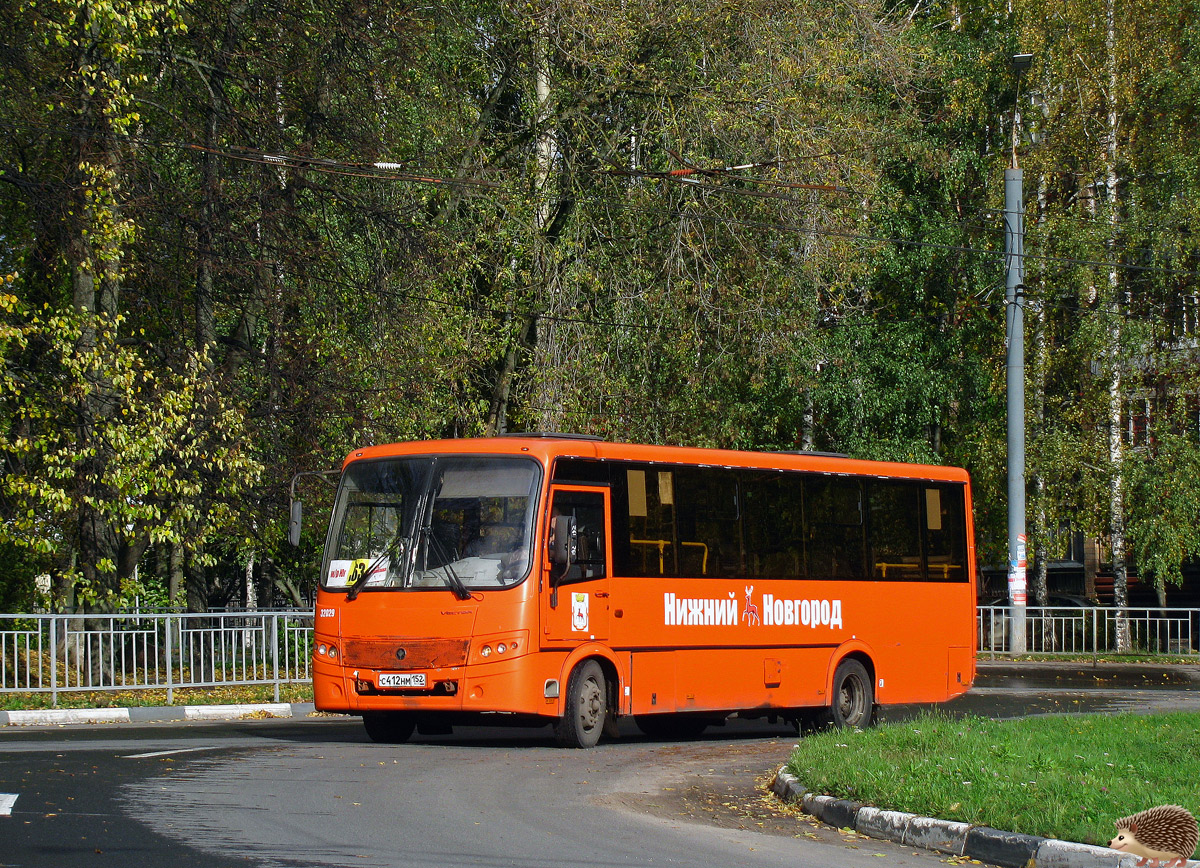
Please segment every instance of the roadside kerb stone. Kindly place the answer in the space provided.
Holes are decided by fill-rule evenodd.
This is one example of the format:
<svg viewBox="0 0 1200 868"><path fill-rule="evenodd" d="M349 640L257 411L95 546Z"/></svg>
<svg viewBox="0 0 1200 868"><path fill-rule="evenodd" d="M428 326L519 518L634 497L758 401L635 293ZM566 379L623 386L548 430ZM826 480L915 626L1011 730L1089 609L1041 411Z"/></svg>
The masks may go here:
<svg viewBox="0 0 1200 868"><path fill-rule="evenodd" d="M274 717L292 717L292 705L283 703L275 704L233 705L190 706L185 708L185 719L192 720L220 720L246 716L252 714L268 715Z"/></svg>
<svg viewBox="0 0 1200 868"><path fill-rule="evenodd" d="M852 828L861 834L954 855L963 855L969 825L919 816L902 812L887 811L828 796L806 792L798 780L782 767L771 784L771 790L782 799L800 802L803 810L840 828Z"/></svg>
<svg viewBox="0 0 1200 868"><path fill-rule="evenodd" d="M313 703L254 703L250 704L195 706L155 706L120 708L52 709L12 711L0 711L0 725L19 726L45 726L110 723L173 722L191 720L235 720L257 715L278 718L302 717L314 711Z"/></svg>
<svg viewBox="0 0 1200 868"><path fill-rule="evenodd" d="M1044 838L861 805L857 802L806 792L800 782L782 767L769 787L781 800L799 802L804 811L839 828L853 828L856 832L871 837L973 859L1008 868L1138 868L1138 858L1132 854L1123 854L1105 847ZM1200 868L1200 861L1189 861L1187 868Z"/></svg>
<svg viewBox="0 0 1200 868"><path fill-rule="evenodd" d="M0 712L0 718L5 724L34 726L41 725L106 723L130 722L129 708L94 708L85 709L32 710Z"/></svg>
<svg viewBox="0 0 1200 868"><path fill-rule="evenodd" d="M1038 847L1036 858L1038 868L1132 868L1137 857L1127 854L1122 854L1109 848L1051 839L1043 839ZM1123 860L1129 863L1127 867L1121 864Z"/></svg>
<svg viewBox="0 0 1200 868"><path fill-rule="evenodd" d="M909 823L902 843L907 846L919 847L957 856L968 855L965 850L968 830L972 827L968 824L921 816L913 816Z"/></svg>
<svg viewBox="0 0 1200 868"><path fill-rule="evenodd" d="M908 813L881 809L869 806L862 806L855 816L855 831L870 837L903 843L909 826L915 815Z"/></svg>
<svg viewBox="0 0 1200 868"><path fill-rule="evenodd" d="M862 807L862 803L820 795L805 793L802 800L803 810L815 816L824 822L840 829L845 828L854 829L857 812Z"/></svg>
<svg viewBox="0 0 1200 868"><path fill-rule="evenodd" d="M1024 868L1036 855L1042 838L1023 834L1009 832L984 826L971 826L967 832L963 855L1007 868Z"/></svg>

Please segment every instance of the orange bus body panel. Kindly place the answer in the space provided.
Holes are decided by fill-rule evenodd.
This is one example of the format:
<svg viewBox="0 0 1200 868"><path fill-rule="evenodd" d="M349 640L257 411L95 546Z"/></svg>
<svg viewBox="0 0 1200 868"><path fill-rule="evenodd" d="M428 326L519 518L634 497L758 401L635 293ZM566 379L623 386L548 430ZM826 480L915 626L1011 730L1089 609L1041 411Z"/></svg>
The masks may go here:
<svg viewBox="0 0 1200 868"><path fill-rule="evenodd" d="M975 677L976 566L969 479L962 469L857 460L801 453L764 453L612 443L574 438L506 437L405 443L359 449L348 455L343 470L358 462L412 456L521 456L535 459L543 470L535 524L533 566L524 582L503 589L475 591L462 601L444 587L416 591L366 590L351 601L343 590L317 590L315 645L336 649L337 656L314 655L314 692L317 709L353 713L393 710L454 714L495 712L555 718L563 713L562 698L572 668L584 659L599 659L615 684L612 704L620 714L642 715L663 712L752 712L829 706L835 667L851 654L865 663L879 704L941 702L966 692ZM737 468L964 485L966 540L965 578L960 581L922 581L606 576L601 592L579 585L562 585L557 609L548 607L547 513L552 486L604 490L605 485L552 480L556 458L696 467ZM453 692L380 689L380 673L418 672ZM567 615L573 605L587 612L588 626L604 623L604 636L585 631L562 635L546 619ZM481 650L501 644L516 651L484 658Z"/></svg>

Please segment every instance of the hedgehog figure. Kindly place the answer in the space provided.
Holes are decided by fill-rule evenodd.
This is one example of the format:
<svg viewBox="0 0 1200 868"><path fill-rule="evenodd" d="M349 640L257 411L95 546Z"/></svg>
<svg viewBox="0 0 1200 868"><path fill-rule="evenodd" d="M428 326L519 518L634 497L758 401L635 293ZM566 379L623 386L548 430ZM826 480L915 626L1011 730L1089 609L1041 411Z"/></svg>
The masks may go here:
<svg viewBox="0 0 1200 868"><path fill-rule="evenodd" d="M1112 849L1141 856L1137 864L1141 866L1171 866L1182 868L1193 854L1200 838L1200 829L1192 814L1179 805L1163 805L1114 821L1118 834L1109 844Z"/></svg>

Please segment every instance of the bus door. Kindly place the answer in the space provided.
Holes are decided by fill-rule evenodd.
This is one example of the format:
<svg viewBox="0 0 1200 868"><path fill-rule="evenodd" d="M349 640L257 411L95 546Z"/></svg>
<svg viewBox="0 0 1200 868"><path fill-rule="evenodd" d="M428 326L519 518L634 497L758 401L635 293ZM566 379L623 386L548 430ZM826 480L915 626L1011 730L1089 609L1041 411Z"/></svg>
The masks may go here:
<svg viewBox="0 0 1200 868"><path fill-rule="evenodd" d="M608 639L610 604L609 598L611 553L609 512L610 490L570 486L552 486L550 509L543 532L541 596L541 619L544 644Z"/></svg>

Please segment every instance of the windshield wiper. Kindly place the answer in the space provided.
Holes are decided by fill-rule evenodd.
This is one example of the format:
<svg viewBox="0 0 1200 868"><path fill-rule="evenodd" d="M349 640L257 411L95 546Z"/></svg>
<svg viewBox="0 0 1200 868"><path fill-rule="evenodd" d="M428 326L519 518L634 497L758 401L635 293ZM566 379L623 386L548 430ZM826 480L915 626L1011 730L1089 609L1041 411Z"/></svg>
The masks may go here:
<svg viewBox="0 0 1200 868"><path fill-rule="evenodd" d="M447 584L458 599L466 600L471 598L471 594L466 587L451 565L451 560L442 542L432 531L432 526L426 526L422 531L432 544L438 555L444 562L443 566L434 570L439 569L443 570Z"/></svg>
<svg viewBox="0 0 1200 868"><path fill-rule="evenodd" d="M349 588L346 600L352 602L366 585L369 578L382 563L386 559L390 559L393 554L397 554L402 559L404 555L405 541L401 529L397 528L396 532L385 546L383 551L372 560L367 568Z"/></svg>

